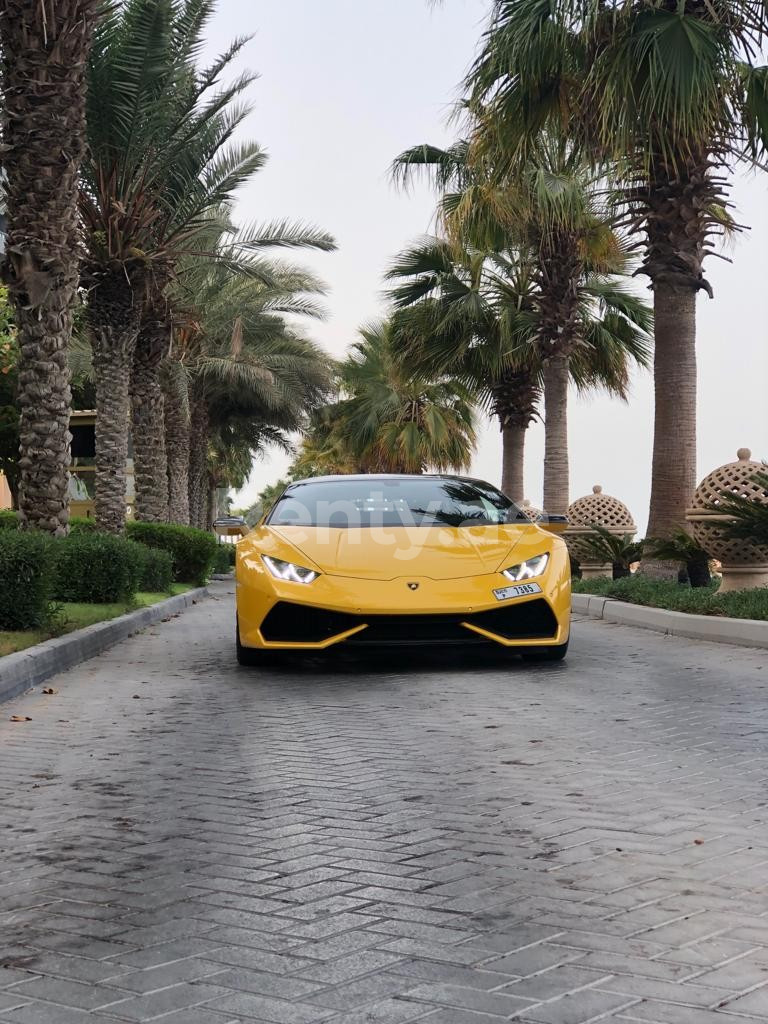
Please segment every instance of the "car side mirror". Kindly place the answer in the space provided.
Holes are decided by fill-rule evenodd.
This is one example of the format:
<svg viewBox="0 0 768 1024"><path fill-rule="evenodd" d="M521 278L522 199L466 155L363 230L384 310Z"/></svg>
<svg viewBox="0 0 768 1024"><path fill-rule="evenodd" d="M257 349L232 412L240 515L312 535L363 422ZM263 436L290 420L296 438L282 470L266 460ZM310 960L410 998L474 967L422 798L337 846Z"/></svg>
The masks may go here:
<svg viewBox="0 0 768 1024"><path fill-rule="evenodd" d="M569 521L567 516L563 515L555 515L545 514L537 521L537 525L543 529L554 534L562 534L569 527Z"/></svg>

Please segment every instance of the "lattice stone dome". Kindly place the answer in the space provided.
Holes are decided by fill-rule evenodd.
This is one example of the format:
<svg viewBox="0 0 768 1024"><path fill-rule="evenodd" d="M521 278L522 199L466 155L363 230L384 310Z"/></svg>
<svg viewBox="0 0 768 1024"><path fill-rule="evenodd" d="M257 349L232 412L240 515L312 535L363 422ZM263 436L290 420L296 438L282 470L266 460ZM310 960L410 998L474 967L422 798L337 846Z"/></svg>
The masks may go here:
<svg viewBox="0 0 768 1024"><path fill-rule="evenodd" d="M591 527L597 525L618 536L636 533L636 527L628 508L617 498L604 494L600 485L594 485L592 493L574 501L569 507L568 512L569 525L563 536L573 558L577 559L583 566L595 563L595 555L589 542L595 535Z"/></svg>
<svg viewBox="0 0 768 1024"><path fill-rule="evenodd" d="M727 515L719 514L716 510L724 493L739 495L768 505L768 491L753 480L754 476L766 470L760 462L751 460L751 450L742 447L737 453L737 461L723 465L705 477L696 490L687 518L693 525L695 539L713 557L726 566L736 567L758 565L768 565L768 545L757 545L743 539L728 539L722 535L722 523L728 519Z"/></svg>
<svg viewBox="0 0 768 1024"><path fill-rule="evenodd" d="M543 511L533 506L529 499L524 499L520 504L520 509L525 516L533 522L539 521L543 515Z"/></svg>
<svg viewBox="0 0 768 1024"><path fill-rule="evenodd" d="M595 524L618 534L636 533L636 526L626 505L617 498L604 494L600 485L594 485L592 493L578 499L571 504L568 510L568 516L571 527L589 527Z"/></svg>

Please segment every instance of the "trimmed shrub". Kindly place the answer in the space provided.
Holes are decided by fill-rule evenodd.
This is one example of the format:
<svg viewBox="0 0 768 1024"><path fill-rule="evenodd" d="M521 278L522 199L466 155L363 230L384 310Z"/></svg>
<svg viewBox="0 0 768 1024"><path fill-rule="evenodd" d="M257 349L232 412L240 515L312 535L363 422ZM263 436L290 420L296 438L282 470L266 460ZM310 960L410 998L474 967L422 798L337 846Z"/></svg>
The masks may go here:
<svg viewBox="0 0 768 1024"><path fill-rule="evenodd" d="M142 552L137 550L137 546L123 538L106 534L86 533L73 534L55 542L55 576L54 595L57 600L71 602L102 603L116 603L132 601L139 588L142 574Z"/></svg>
<svg viewBox="0 0 768 1024"><path fill-rule="evenodd" d="M0 532L0 630L23 630L43 625L49 617L49 606L53 587L52 540L42 533L5 529Z"/></svg>
<svg viewBox="0 0 768 1024"><path fill-rule="evenodd" d="M173 580L173 560L170 553L160 548L152 548L131 541L140 556L141 566L140 590L153 593L170 592Z"/></svg>
<svg viewBox="0 0 768 1024"><path fill-rule="evenodd" d="M139 522L134 521L127 524L127 534L130 539L152 548L158 548L168 551L173 559L174 581L194 584L200 586L205 584L214 566L218 542L213 534L203 530L174 524Z"/></svg>
<svg viewBox="0 0 768 1024"><path fill-rule="evenodd" d="M0 510L0 530L14 530L18 528L19 522L17 512L8 509Z"/></svg>
<svg viewBox="0 0 768 1024"><path fill-rule="evenodd" d="M614 581L607 579L597 579L574 581L573 592L599 595L630 603L695 614L764 620L768 620L768 587L724 593L718 591L719 581L713 582L709 586L693 588L687 585L669 581L660 581L637 575Z"/></svg>
<svg viewBox="0 0 768 1024"><path fill-rule="evenodd" d="M95 519L84 517L70 517L69 524L70 530L70 534L81 534L85 533L92 534L97 532L97 525Z"/></svg>
<svg viewBox="0 0 768 1024"><path fill-rule="evenodd" d="M214 570L217 574L226 574L231 572L234 562L231 555L234 554L235 545L227 544L219 542L217 546Z"/></svg>

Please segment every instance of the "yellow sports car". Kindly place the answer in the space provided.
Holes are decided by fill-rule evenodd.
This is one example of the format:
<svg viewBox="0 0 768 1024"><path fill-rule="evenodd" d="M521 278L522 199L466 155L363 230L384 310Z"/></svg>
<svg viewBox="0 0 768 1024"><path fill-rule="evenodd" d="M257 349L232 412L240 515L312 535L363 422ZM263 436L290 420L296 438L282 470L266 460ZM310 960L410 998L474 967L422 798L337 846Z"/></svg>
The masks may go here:
<svg viewBox="0 0 768 1024"><path fill-rule="evenodd" d="M290 485L253 531L237 546L237 661L249 666L271 651L317 651L339 646L354 648L399 645L494 645L529 658L558 661L566 656L570 623L570 562L564 541L553 534L566 528L565 517L551 517L543 524L530 521L505 495L491 485L472 479L441 475L354 475L306 479Z"/></svg>

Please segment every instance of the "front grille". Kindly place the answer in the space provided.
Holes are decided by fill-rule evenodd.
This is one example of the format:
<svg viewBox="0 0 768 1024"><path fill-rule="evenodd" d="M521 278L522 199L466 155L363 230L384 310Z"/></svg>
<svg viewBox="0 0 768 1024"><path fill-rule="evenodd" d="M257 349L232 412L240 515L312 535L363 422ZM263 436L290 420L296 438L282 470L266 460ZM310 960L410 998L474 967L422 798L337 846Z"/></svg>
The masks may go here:
<svg viewBox="0 0 768 1024"><path fill-rule="evenodd" d="M467 622L507 639L534 640L553 638L557 632L557 620L546 601L539 599L517 605L507 605L482 612L465 615L456 614L362 615L337 612L279 601L268 613L261 626L261 634L267 642L318 643L366 623L367 628L351 636L345 643L356 646L370 645L453 644L481 644L491 642L461 624Z"/></svg>
<svg viewBox="0 0 768 1024"><path fill-rule="evenodd" d="M263 638L269 642L320 642L360 625L362 621L360 616L285 602L277 602L262 621L261 630Z"/></svg>
<svg viewBox="0 0 768 1024"><path fill-rule="evenodd" d="M509 604L474 614L465 620L475 625L508 639L551 639L556 635L558 626L557 620L548 603L540 598L535 600L518 604Z"/></svg>

